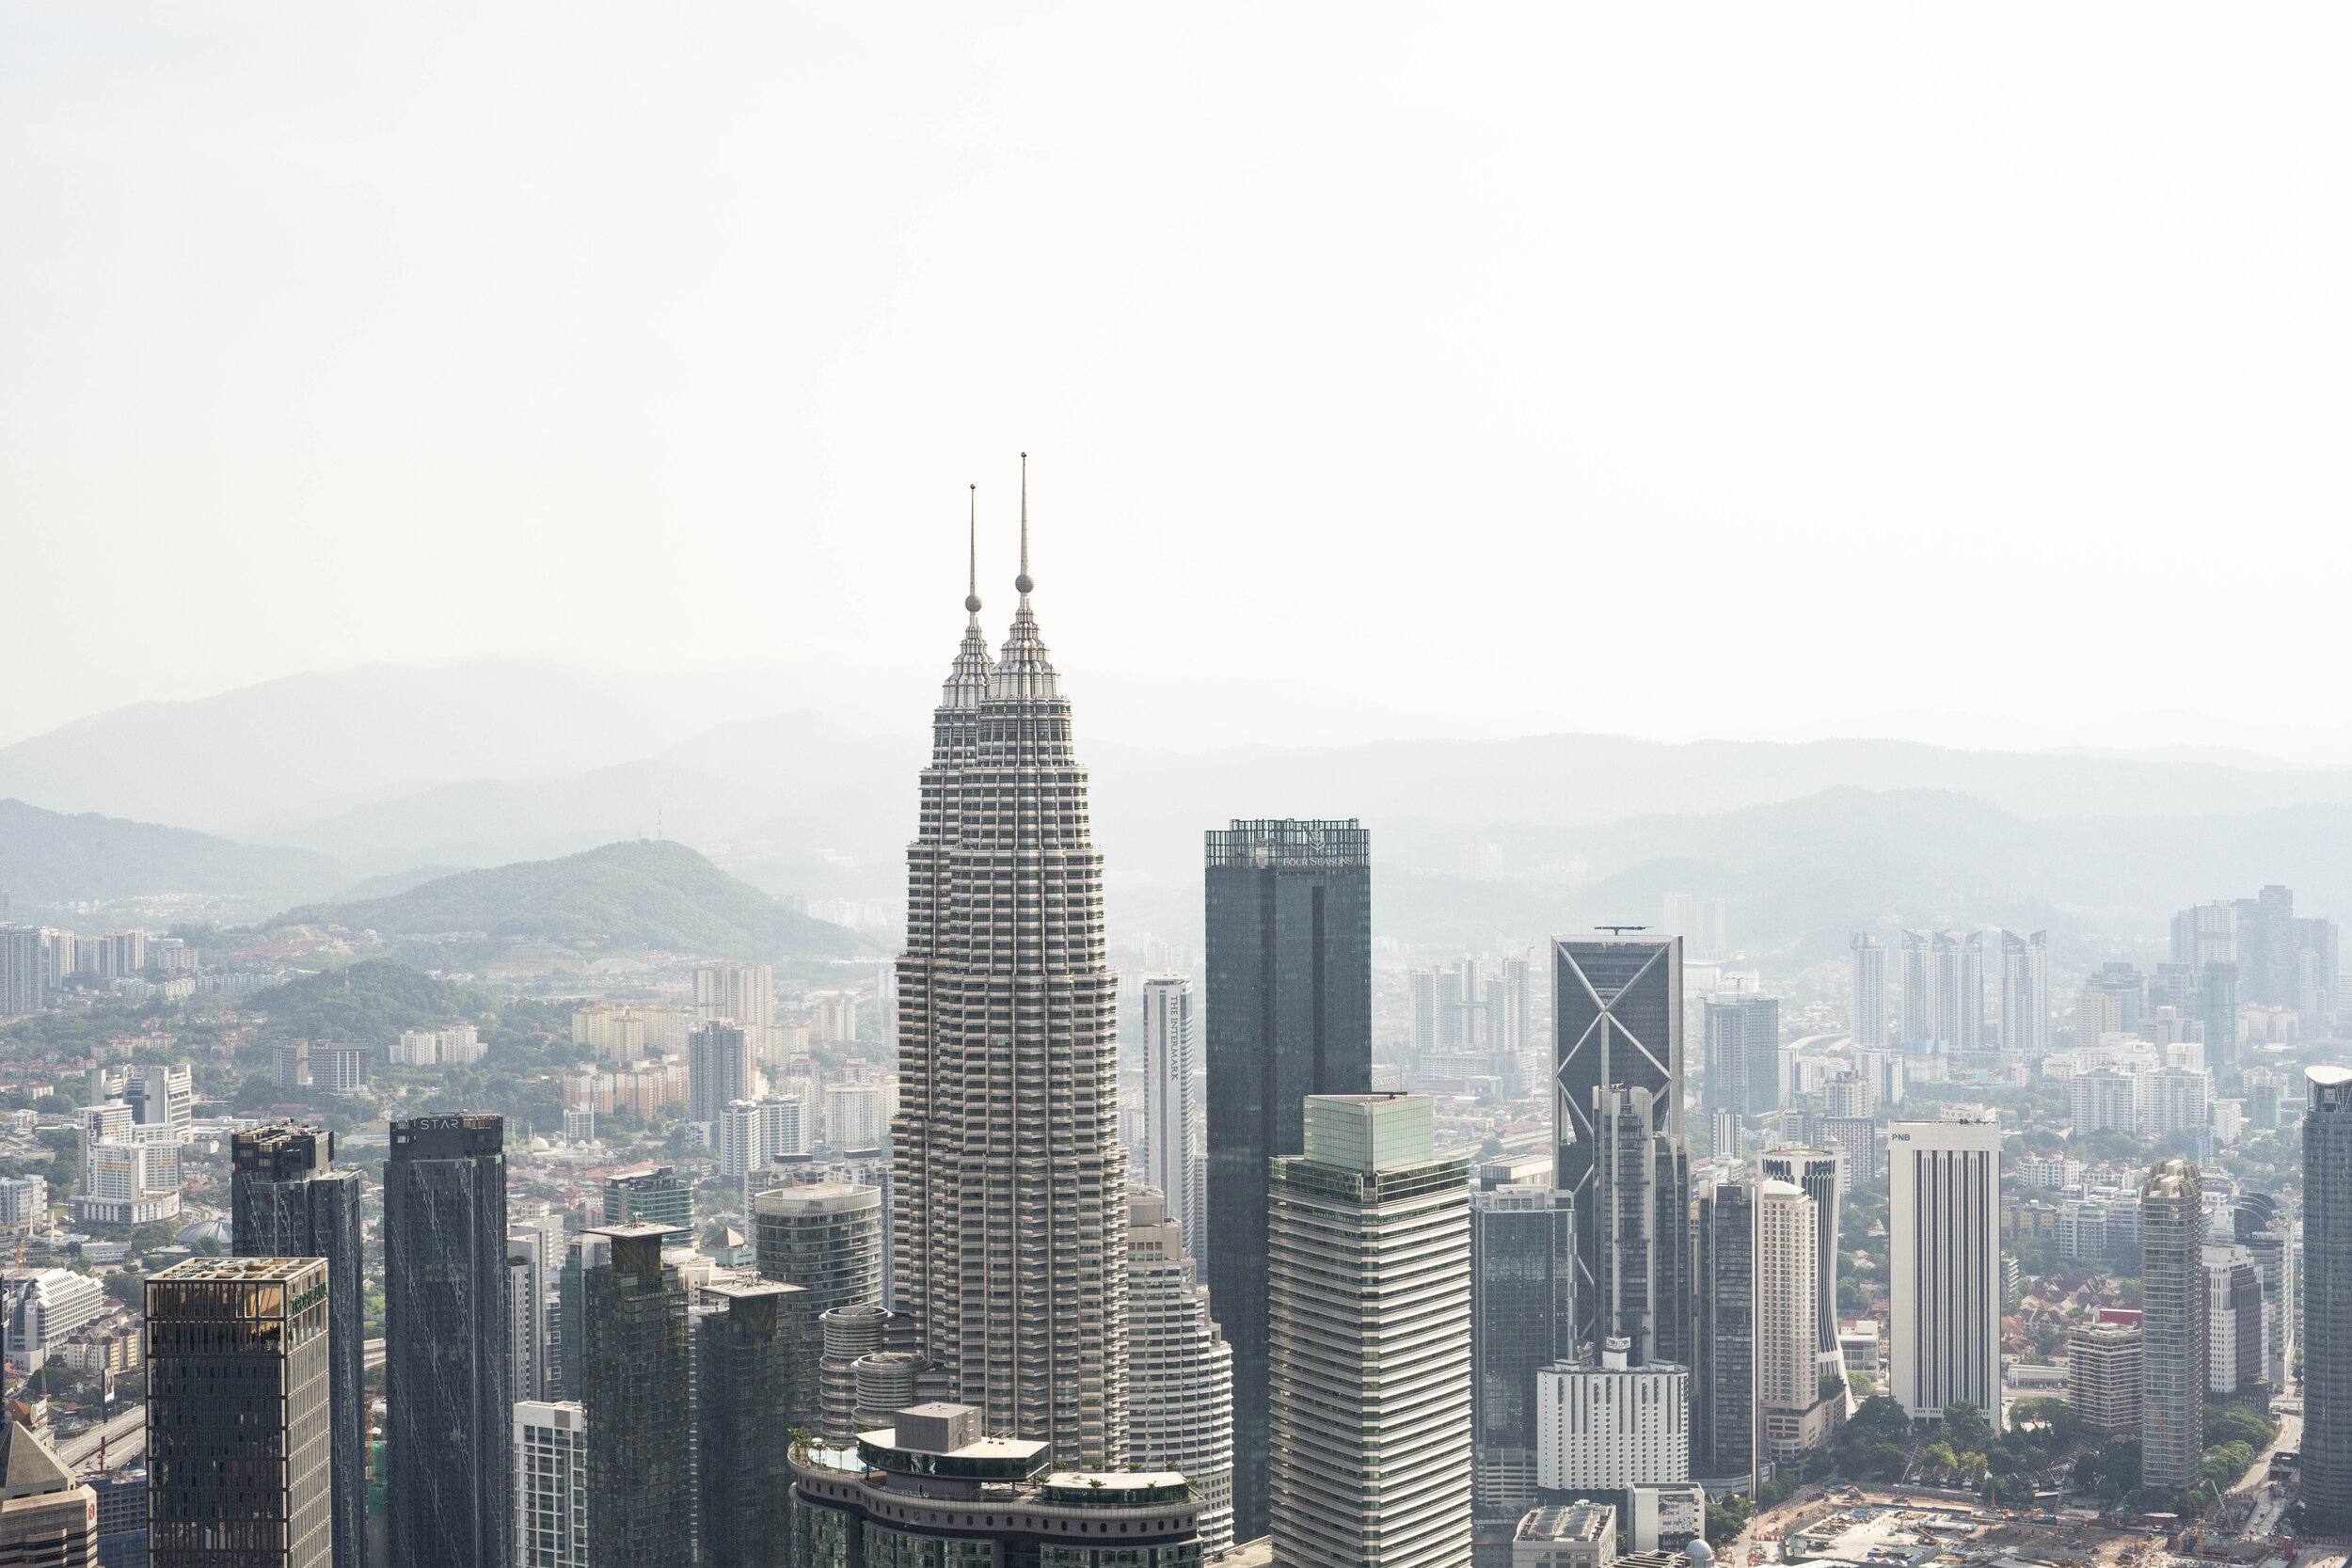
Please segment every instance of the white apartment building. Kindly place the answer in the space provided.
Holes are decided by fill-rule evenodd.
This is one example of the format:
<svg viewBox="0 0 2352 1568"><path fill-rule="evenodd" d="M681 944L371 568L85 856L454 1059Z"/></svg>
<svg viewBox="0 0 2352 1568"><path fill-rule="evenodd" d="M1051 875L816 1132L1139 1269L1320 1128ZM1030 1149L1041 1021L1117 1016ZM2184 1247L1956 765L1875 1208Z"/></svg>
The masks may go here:
<svg viewBox="0 0 2352 1568"><path fill-rule="evenodd" d="M1142 999L1144 1066L1141 1161L1131 1169L1140 1183L1163 1193L1167 1209L1183 1227L1185 1254L1198 1259L1205 1247L1206 1200L1204 1132L1201 1106L1196 1092L1196 1055L1191 982L1184 976L1154 976L1144 983Z"/></svg>
<svg viewBox="0 0 2352 1568"><path fill-rule="evenodd" d="M45 1177L38 1175L0 1180L0 1225L14 1227L38 1227L47 1220L49 1203L48 1185Z"/></svg>
<svg viewBox="0 0 2352 1568"><path fill-rule="evenodd" d="M888 1127L883 1109L883 1092L881 1085L844 1085L829 1086L824 1091L825 1133L827 1144L836 1151L882 1148Z"/></svg>
<svg viewBox="0 0 2352 1568"><path fill-rule="evenodd" d="M1372 1560L1389 1568L1454 1568L1470 1556L1472 1460L1470 1210L1467 1161L1435 1157L1434 1102L1421 1096L1307 1096L1303 1154L1272 1160L1269 1191L1269 1374L1276 1388L1314 1389L1316 1397L1274 1400L1269 1440L1270 1531L1275 1559L1292 1568L1356 1568ZM1330 1288L1335 1277L1357 1285L1344 1294Z"/></svg>
<svg viewBox="0 0 2352 1568"><path fill-rule="evenodd" d="M2061 1155L2023 1155L2015 1164L2014 1174L2023 1186L2054 1189L2080 1183L2083 1179L2083 1163Z"/></svg>
<svg viewBox="0 0 2352 1568"><path fill-rule="evenodd" d="M2132 1080L2137 1130L2140 1132L2163 1135L2193 1131L2208 1125L2210 1081L2202 1071L2170 1069L2135 1074Z"/></svg>
<svg viewBox="0 0 2352 1568"><path fill-rule="evenodd" d="M1196 1261L1184 1249L1184 1229L1156 1188L1131 1188L1128 1195L1129 1345L1129 1461L1146 1470L1181 1472L1191 1482L1200 1504L1199 1526L1203 1555L1215 1555L1232 1544L1233 1417L1232 1348L1210 1315L1209 1292L1198 1282Z"/></svg>
<svg viewBox="0 0 2352 1568"><path fill-rule="evenodd" d="M126 1129L122 1134L87 1145L81 1192L72 1204L77 1221L128 1225L143 1224L174 1217L181 1212L181 1146L169 1127Z"/></svg>
<svg viewBox="0 0 2352 1568"><path fill-rule="evenodd" d="M1676 1363L1654 1362L1637 1368L1628 1367L1629 1339L1612 1336L1602 1342L1600 1365L1562 1362L1537 1373L1539 1486L1551 1491L1618 1489L1688 1481L1690 1461L1689 1368ZM1812 1336L1810 1303L1806 1307L1806 1334Z"/></svg>
<svg viewBox="0 0 2352 1568"><path fill-rule="evenodd" d="M588 1568L588 1422L583 1405L575 1402L520 1401L514 1405L513 1449L516 1469L514 1488L516 1568Z"/></svg>
<svg viewBox="0 0 2352 1568"><path fill-rule="evenodd" d="M771 1162L783 1156L811 1153L804 1101L798 1097L768 1096L757 1101L760 1126L760 1156L762 1163Z"/></svg>
<svg viewBox="0 0 2352 1568"><path fill-rule="evenodd" d="M1914 1418L1937 1418L1954 1401L1965 1400L1985 1410L1997 1409L2000 1383L1999 1125L1995 1122L1896 1122L1888 1127L1890 1180L1890 1352L1893 1396Z"/></svg>
<svg viewBox="0 0 2352 1568"><path fill-rule="evenodd" d="M555 1222L558 1233L552 1240L539 1222L527 1222L510 1227L507 1238L510 1401L516 1402L543 1399L553 1390L548 1387L550 1305L548 1289L548 1270L561 1243L561 1220Z"/></svg>
<svg viewBox="0 0 2352 1568"><path fill-rule="evenodd" d="M694 974L694 1003L697 1015L703 1022L730 1022L744 1025L769 1026L774 1022L773 965L764 961L721 961L698 967Z"/></svg>
<svg viewBox="0 0 2352 1568"><path fill-rule="evenodd" d="M739 1185L754 1171L768 1162L770 1156L764 1146L762 1107L755 1101L738 1099L723 1104L712 1131L722 1179Z"/></svg>
<svg viewBox="0 0 2352 1568"><path fill-rule="evenodd" d="M99 1315L106 1297L99 1278L52 1267L24 1274L11 1270L6 1278L7 1312L5 1343L7 1359L21 1372L38 1369L50 1354L58 1354L71 1337Z"/></svg>

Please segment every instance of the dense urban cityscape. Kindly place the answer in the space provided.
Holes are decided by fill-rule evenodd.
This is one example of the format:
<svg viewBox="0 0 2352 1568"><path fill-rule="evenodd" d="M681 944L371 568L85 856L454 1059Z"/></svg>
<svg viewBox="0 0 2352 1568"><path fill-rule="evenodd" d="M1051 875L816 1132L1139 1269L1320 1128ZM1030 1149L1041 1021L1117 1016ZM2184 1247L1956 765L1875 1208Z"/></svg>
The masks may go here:
<svg viewBox="0 0 2352 1568"><path fill-rule="evenodd" d="M2352 1568L2352 666L2340 633L2351 542L2350 8L1232 3L165 5L0 2L0 1568Z"/></svg>
<svg viewBox="0 0 2352 1568"><path fill-rule="evenodd" d="M1238 819L1204 830L1203 940L1112 964L1078 722L1032 610L1025 502L1010 631L992 655L976 570L916 789L900 955L787 961L651 956L534 967L531 942L468 932L387 935L329 919L103 931L0 924L6 1059L9 1494L0 1547L23 1561L445 1565L1022 1563L1580 1564L1846 1560L1859 1537L2020 1558L2022 1520L2072 1541L2154 1529L2185 1557L2243 1558L2352 1528L2351 1364L2326 1309L2352 1250L2352 1071L2337 1065L2338 928L2279 886L2180 910L2166 961L2055 974L2046 930L1852 930L1839 1003L1791 1018L1740 953L1726 899L1675 892L1643 920L1492 954L1375 963L1371 833L1353 817ZM495 951L490 981L389 955Z"/></svg>

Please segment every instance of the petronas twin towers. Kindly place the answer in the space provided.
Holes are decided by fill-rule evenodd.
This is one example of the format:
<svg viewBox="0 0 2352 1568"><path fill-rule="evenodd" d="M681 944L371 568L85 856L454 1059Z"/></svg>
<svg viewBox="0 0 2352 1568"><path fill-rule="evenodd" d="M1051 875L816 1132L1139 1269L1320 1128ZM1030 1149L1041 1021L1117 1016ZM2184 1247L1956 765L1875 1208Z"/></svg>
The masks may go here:
<svg viewBox="0 0 2352 1568"><path fill-rule="evenodd" d="M916 1318L922 1354L946 1382L946 1398L978 1408L986 1432L1050 1443L1057 1465L1098 1470L1124 1465L1127 1423L1126 1155L1118 1138L1116 978L1106 965L1101 858L1089 840L1087 773L1074 757L1071 716L1030 605L1025 460L1019 602L999 657L992 661L979 622L977 574L965 604L970 618L934 717L933 756L921 775L919 830L908 851L907 951L898 960L900 1109L893 1124L896 1264L900 1309Z"/></svg>

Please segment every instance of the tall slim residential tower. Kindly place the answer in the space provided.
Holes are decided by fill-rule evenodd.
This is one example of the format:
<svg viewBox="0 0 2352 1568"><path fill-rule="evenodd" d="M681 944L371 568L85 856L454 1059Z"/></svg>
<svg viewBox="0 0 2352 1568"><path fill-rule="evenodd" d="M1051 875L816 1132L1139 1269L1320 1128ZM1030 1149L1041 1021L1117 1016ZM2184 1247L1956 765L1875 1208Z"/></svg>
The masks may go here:
<svg viewBox="0 0 2352 1568"><path fill-rule="evenodd" d="M797 1286L810 1292L811 1318L838 1307L880 1307L882 1303L882 1196L878 1188L845 1182L828 1182L773 1189L758 1195L753 1201L755 1258L759 1274L764 1279Z"/></svg>
<svg viewBox="0 0 2352 1568"><path fill-rule="evenodd" d="M2203 1223L2201 1171L2194 1163L2169 1158L2153 1164L2141 1186L2139 1227L2143 1287L2142 1485L2185 1491L2195 1485L2203 1457L2203 1411L2207 1381L2206 1284L2203 1270Z"/></svg>
<svg viewBox="0 0 2352 1568"><path fill-rule="evenodd" d="M2352 1527L2352 1069L2328 1065L2306 1069L2307 1115L2303 1123L2303 1339L2305 1406L2302 1497L2316 1528L2340 1530Z"/></svg>
<svg viewBox="0 0 2352 1568"><path fill-rule="evenodd" d="M1908 1048L1935 1040L1935 1022L1932 934L1927 930L1903 930L1900 935L1900 1038Z"/></svg>
<svg viewBox="0 0 2352 1568"><path fill-rule="evenodd" d="M1756 1186L1753 1181L1701 1185L1698 1199L1692 1456L1692 1474L1711 1480L1754 1474L1756 1457Z"/></svg>
<svg viewBox="0 0 2352 1568"><path fill-rule="evenodd" d="M1999 1126L1994 1122L1897 1122L1887 1128L1890 1174L1890 1342L1892 1395L1913 1418L1938 1418L1953 1402L1966 1400L1981 1410L1996 1409L2000 1384Z"/></svg>
<svg viewBox="0 0 2352 1568"><path fill-rule="evenodd" d="M1819 1224L1816 1206L1802 1187L1767 1176L1756 1187L1755 1369L1767 1449L1776 1458L1788 1457L1823 1441L1830 1431L1829 1414L1818 1392Z"/></svg>
<svg viewBox="0 0 2352 1568"><path fill-rule="evenodd" d="M512 1441L516 1459L516 1563L518 1568L588 1568L587 1535L588 1489L585 1410L577 1402L556 1402L529 1401L515 1405Z"/></svg>
<svg viewBox="0 0 2352 1568"><path fill-rule="evenodd" d="M1230 830L1207 833L1205 879L1208 1225L1206 1277L1234 1359L1235 1539L1253 1540L1268 1529L1268 1160L1303 1152L1304 1102L1309 1095L1371 1092L1369 835L1355 820L1235 820Z"/></svg>
<svg viewBox="0 0 2352 1568"><path fill-rule="evenodd" d="M739 1024L714 1022L701 1024L690 1032L688 1045L688 1085L689 1119L698 1122L716 1122L728 1102L751 1098L754 1050L745 1028Z"/></svg>
<svg viewBox="0 0 2352 1568"><path fill-rule="evenodd" d="M603 1227L594 1232L610 1243L604 1261L586 1275L584 1408L588 1428L589 1535L592 1563L613 1567L690 1568L694 1560L695 1488L687 1290L676 1270L662 1260L663 1227L649 1223Z"/></svg>
<svg viewBox="0 0 2352 1568"><path fill-rule="evenodd" d="M1470 1199L1467 1161L1434 1154L1434 1104L1424 1097L1311 1096L1304 1108L1304 1154L1274 1160L1270 1186L1271 1380L1279 1392L1271 1409L1271 1530L1274 1560L1292 1568L1457 1567L1470 1560L1472 1465Z"/></svg>
<svg viewBox="0 0 2352 1568"><path fill-rule="evenodd" d="M322 1259L223 1258L186 1259L146 1280L150 1519L147 1560L156 1568L208 1568L230 1561L282 1568L329 1568L334 1560L329 1383L329 1264Z"/></svg>
<svg viewBox="0 0 2352 1568"><path fill-rule="evenodd" d="M1548 1185L1502 1185L1472 1196L1473 1507L1477 1520L1498 1522L1515 1520L1536 1503L1538 1419L1534 1401L1537 1371L1574 1354L1575 1222L1569 1195Z"/></svg>
<svg viewBox="0 0 2352 1568"><path fill-rule="evenodd" d="M1126 1407L1125 1153L1118 1138L1116 978L1105 958L1101 856L1089 839L1087 772L1074 755L1071 713L1030 605L1025 499L1018 607L999 661L991 666L978 624L977 584L965 599L970 621L934 717L932 759L922 773L917 835L908 847L907 949L898 962L900 1108L893 1122L897 1308L916 1318L922 1354L947 1377L952 1400L977 1408L985 1431L1049 1444L1057 1465L1106 1469L1124 1463Z"/></svg>
<svg viewBox="0 0 2352 1568"><path fill-rule="evenodd" d="M1596 1195L1598 1091L1607 1086L1647 1089L1654 1132L1683 1146L1683 1005L1681 939L1598 933L1555 940L1553 947L1557 1160L1556 1183L1574 1196L1579 1230L1579 1274L1576 1283L1580 1342L1597 1346L1601 1335L1592 1326L1602 1319L1600 1270L1606 1227Z"/></svg>
<svg viewBox="0 0 2352 1568"><path fill-rule="evenodd" d="M1182 1229L1158 1190L1146 1187L1129 1191L1130 1339L1130 1463L1148 1472L1173 1472L1185 1476L1200 1507L1199 1526L1203 1552L1218 1552L1232 1544L1232 1355L1211 1314L1211 1294L1196 1281L1196 1262L1184 1252Z"/></svg>
<svg viewBox="0 0 2352 1568"><path fill-rule="evenodd" d="M2007 1058L2040 1059L2050 1048L2050 1017L2047 932L2042 931L2024 938L2003 930L2001 943L1999 1050Z"/></svg>
<svg viewBox="0 0 2352 1568"><path fill-rule="evenodd" d="M333 1132L290 1122L238 1132L232 1141L232 1237L235 1255L249 1258L317 1257L326 1260L334 1551L336 1562L364 1568L366 1553L367 1410L362 1397L364 1283L360 1170L331 1170L335 1153Z"/></svg>
<svg viewBox="0 0 2352 1568"><path fill-rule="evenodd" d="M1684 1139L1661 1129L1666 1117L1650 1089L1611 1086L1595 1092L1597 1153L1587 1199L1597 1212L1593 1228L1597 1245L1592 1310L1585 1311L1579 1279L1580 1342L1595 1344L1612 1337L1626 1339L1632 1367L1659 1361L1691 1365L1691 1277L1689 1152Z"/></svg>
<svg viewBox="0 0 2352 1568"><path fill-rule="evenodd" d="M773 966L766 961L726 960L698 966L693 976L696 1016L704 1022L725 1022L764 1027L773 1022Z"/></svg>
<svg viewBox="0 0 2352 1568"><path fill-rule="evenodd" d="M501 1117L463 1113L392 1121L383 1196L389 1541L391 1568L507 1568L511 1544L511 1413L506 1295L506 1174Z"/></svg>
<svg viewBox="0 0 2352 1568"><path fill-rule="evenodd" d="M1867 933L1856 932L1850 936L1851 973L1850 1027L1855 1046L1865 1048L1883 1048L1887 1045L1886 949L1882 942Z"/></svg>
<svg viewBox="0 0 2352 1568"><path fill-rule="evenodd" d="M1707 1073L1702 1103L1707 1110L1728 1110L1742 1117L1780 1109L1786 1086L1781 1083L1779 999L1745 994L1721 1001L1710 999L1704 1004L1703 1025Z"/></svg>
<svg viewBox="0 0 2352 1568"><path fill-rule="evenodd" d="M1836 1151L1818 1149L1781 1149L1764 1155L1760 1169L1764 1178L1799 1186L1814 1202L1817 1226L1816 1300L1817 1351L1834 1354L1838 1349L1836 1313L1836 1264L1839 1243L1839 1156Z"/></svg>
<svg viewBox="0 0 2352 1568"><path fill-rule="evenodd" d="M1199 1063L1194 1040L1192 990L1188 977L1153 976L1143 987L1145 1136L1143 1183L1163 1193L1168 1211L1183 1227L1187 1256L1198 1258L1205 1244L1206 1218L1205 1150L1195 1078Z"/></svg>

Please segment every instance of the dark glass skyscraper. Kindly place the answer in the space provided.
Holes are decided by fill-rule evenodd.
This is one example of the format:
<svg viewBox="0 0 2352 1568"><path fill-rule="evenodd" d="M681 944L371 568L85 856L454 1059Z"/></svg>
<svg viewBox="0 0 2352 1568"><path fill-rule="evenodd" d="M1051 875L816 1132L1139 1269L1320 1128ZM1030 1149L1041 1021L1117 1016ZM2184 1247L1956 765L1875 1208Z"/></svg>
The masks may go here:
<svg viewBox="0 0 2352 1568"><path fill-rule="evenodd" d="M384 1192L389 1550L391 1568L506 1568L511 1557L512 1431L506 1308L506 1179L502 1118L495 1114L428 1116L391 1123Z"/></svg>
<svg viewBox="0 0 2352 1568"><path fill-rule="evenodd" d="M334 1133L300 1124L278 1124L235 1134L232 1147L233 1251L240 1258L324 1258L327 1262L328 1377L331 1407L334 1560L350 1568L366 1568L367 1411L362 1398L364 1261L361 1212L362 1175L358 1169L333 1170Z"/></svg>
<svg viewBox="0 0 2352 1568"><path fill-rule="evenodd" d="M1535 1400L1537 1371L1574 1354L1575 1224L1569 1196L1553 1187L1506 1186L1472 1195L1473 1512L1476 1521L1515 1521L1536 1502L1538 1426Z"/></svg>
<svg viewBox="0 0 2352 1568"><path fill-rule="evenodd" d="M1753 1473L1756 1428L1755 1337L1755 1252L1756 1215L1753 1182L1703 1184L1698 1196L1695 1272L1697 1291L1693 1344L1692 1473L1711 1480Z"/></svg>
<svg viewBox="0 0 2352 1568"><path fill-rule="evenodd" d="M1304 1151L1304 1102L1307 1095L1371 1093L1369 836L1357 820L1239 820L1206 835L1207 1280L1217 1319L1233 1348L1235 1540L1252 1541L1269 1528L1268 1279L1268 1160Z"/></svg>
<svg viewBox="0 0 2352 1568"><path fill-rule="evenodd" d="M764 1280L755 1283L714 1283L702 1290L703 1304L694 1309L699 1471L696 1488L700 1513L699 1545L702 1561L741 1568L783 1568L790 1561L789 1434L795 1427L815 1428L817 1412L806 1404L803 1368L815 1362L806 1290Z"/></svg>
<svg viewBox="0 0 2352 1568"><path fill-rule="evenodd" d="M600 1227L593 1233L611 1243L605 1259L586 1272L584 1403L588 1426L589 1538L593 1561L641 1564L644 1568L689 1568L694 1560L695 1495L692 1391L686 1285L661 1256L666 1230L658 1223Z"/></svg>
<svg viewBox="0 0 2352 1568"><path fill-rule="evenodd" d="M159 1568L206 1568L229 1562L330 1568L333 1553L329 1365L329 1266L320 1259L214 1258L184 1260L148 1279L144 1289L148 1328L150 1537L145 1560ZM64 1561L45 1552L15 1560Z"/></svg>
<svg viewBox="0 0 2352 1568"><path fill-rule="evenodd" d="M2302 1498L2313 1529L2335 1533L2352 1528L2352 1069L2329 1066L2306 1069L2308 1106L2303 1127L2304 1171L2303 1347L2305 1355Z"/></svg>
<svg viewBox="0 0 2352 1568"><path fill-rule="evenodd" d="M1574 1196L1579 1232L1579 1340L1599 1350L1595 1325L1603 1307L1599 1283L1606 1228L1594 1191L1597 1145L1597 1092L1608 1085L1649 1090L1654 1132L1682 1146L1683 1012L1681 939L1599 933L1554 941L1554 987L1557 1157L1557 1183Z"/></svg>

